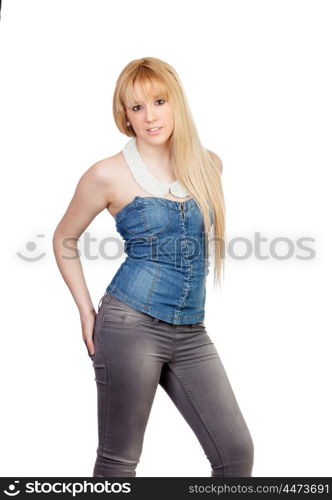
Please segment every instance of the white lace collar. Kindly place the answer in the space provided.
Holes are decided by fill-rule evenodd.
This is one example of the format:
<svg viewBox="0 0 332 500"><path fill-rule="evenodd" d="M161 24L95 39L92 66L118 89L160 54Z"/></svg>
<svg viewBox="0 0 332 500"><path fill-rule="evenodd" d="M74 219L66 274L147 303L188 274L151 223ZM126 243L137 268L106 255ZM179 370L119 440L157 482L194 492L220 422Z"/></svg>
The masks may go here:
<svg viewBox="0 0 332 500"><path fill-rule="evenodd" d="M168 183L155 178L150 171L140 155L136 145L136 138L132 137L127 143L123 149L123 153L127 164L137 182L143 190L155 196L163 197L170 192L172 194L177 197L183 198L189 196L190 193L182 186L178 180Z"/></svg>

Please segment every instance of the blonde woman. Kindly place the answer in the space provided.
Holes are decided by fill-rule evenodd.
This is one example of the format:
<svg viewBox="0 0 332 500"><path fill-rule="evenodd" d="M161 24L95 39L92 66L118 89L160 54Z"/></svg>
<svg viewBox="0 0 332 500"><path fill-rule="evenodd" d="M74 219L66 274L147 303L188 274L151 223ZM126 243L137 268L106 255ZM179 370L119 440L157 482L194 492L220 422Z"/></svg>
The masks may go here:
<svg viewBox="0 0 332 500"><path fill-rule="evenodd" d="M95 163L81 177L66 212L54 232L53 245L58 266L80 312L83 339L94 368L98 401L98 448L93 477L136 476L136 469L142 451L144 435L157 386L161 385L189 424L203 448L211 467L211 476L251 476L253 463L253 442L218 353L205 328L204 315L206 278L209 271L209 241L212 234L214 243L214 283L220 285L225 224L225 208L221 182L222 162L216 154L204 148L200 141L179 77L173 67L158 58L148 57L131 61L119 75L114 92L113 113L117 127L129 139L119 153ZM105 209L114 217L117 230L125 242L126 258L108 284L95 312L79 259L68 260L61 242L66 238L78 239L96 216ZM180 442L173 441L174 451L181 452Z"/></svg>

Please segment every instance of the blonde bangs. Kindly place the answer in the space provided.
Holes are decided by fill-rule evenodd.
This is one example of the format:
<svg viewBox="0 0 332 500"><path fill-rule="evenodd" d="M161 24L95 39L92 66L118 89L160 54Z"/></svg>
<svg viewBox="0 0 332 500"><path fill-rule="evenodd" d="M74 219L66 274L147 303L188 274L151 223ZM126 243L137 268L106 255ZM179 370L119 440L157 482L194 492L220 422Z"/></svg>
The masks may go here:
<svg viewBox="0 0 332 500"><path fill-rule="evenodd" d="M154 73L152 73L146 68L142 68L142 70L132 78L128 78L121 90L120 97L122 101L124 106L130 107L138 103L137 97L134 91L134 84L137 83L141 85L142 91L144 96L147 100L153 97L158 98L169 99L169 91L163 80Z"/></svg>

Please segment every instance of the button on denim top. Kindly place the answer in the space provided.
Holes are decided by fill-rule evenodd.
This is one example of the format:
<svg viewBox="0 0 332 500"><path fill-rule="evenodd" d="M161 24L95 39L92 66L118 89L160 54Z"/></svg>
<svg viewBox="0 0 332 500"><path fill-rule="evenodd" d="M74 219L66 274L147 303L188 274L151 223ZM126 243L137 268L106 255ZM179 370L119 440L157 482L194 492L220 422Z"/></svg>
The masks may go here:
<svg viewBox="0 0 332 500"><path fill-rule="evenodd" d="M191 324L203 321L205 313L206 283L209 265L204 246L203 218L196 202L193 198L180 202L164 198L137 196L115 214L116 229L125 241L124 245L127 256L105 291L112 294L135 309L175 325Z"/></svg>

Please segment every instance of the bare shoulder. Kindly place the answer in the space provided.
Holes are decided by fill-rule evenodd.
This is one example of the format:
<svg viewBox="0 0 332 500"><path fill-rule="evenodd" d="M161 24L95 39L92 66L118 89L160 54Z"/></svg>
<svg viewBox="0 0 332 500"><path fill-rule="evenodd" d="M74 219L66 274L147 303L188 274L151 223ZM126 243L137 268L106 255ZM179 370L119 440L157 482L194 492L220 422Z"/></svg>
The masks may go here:
<svg viewBox="0 0 332 500"><path fill-rule="evenodd" d="M220 170L220 174L222 174L223 169L223 165L222 161L218 155L214 152L210 150L207 150L210 155L214 161L217 166L218 164L218 166Z"/></svg>
<svg viewBox="0 0 332 500"><path fill-rule="evenodd" d="M117 154L112 157L100 160L95 163L82 174L77 184L75 191L63 217L60 221L55 231L55 234L69 234L74 237L79 237L99 213L109 206L110 200L110 193L114 175L118 168Z"/></svg>
<svg viewBox="0 0 332 500"><path fill-rule="evenodd" d="M97 184L109 185L116 179L119 172L120 167L122 163L122 157L121 152L109 157L101 159L97 161L85 171L83 175L88 178L93 182Z"/></svg>
<svg viewBox="0 0 332 500"><path fill-rule="evenodd" d="M82 179L85 179L86 188L90 195L102 200L103 205L113 216L117 209L126 203L127 198L130 194L133 188L131 188L132 182L131 174L126 164L122 151L112 156L100 160L96 162L83 174Z"/></svg>

